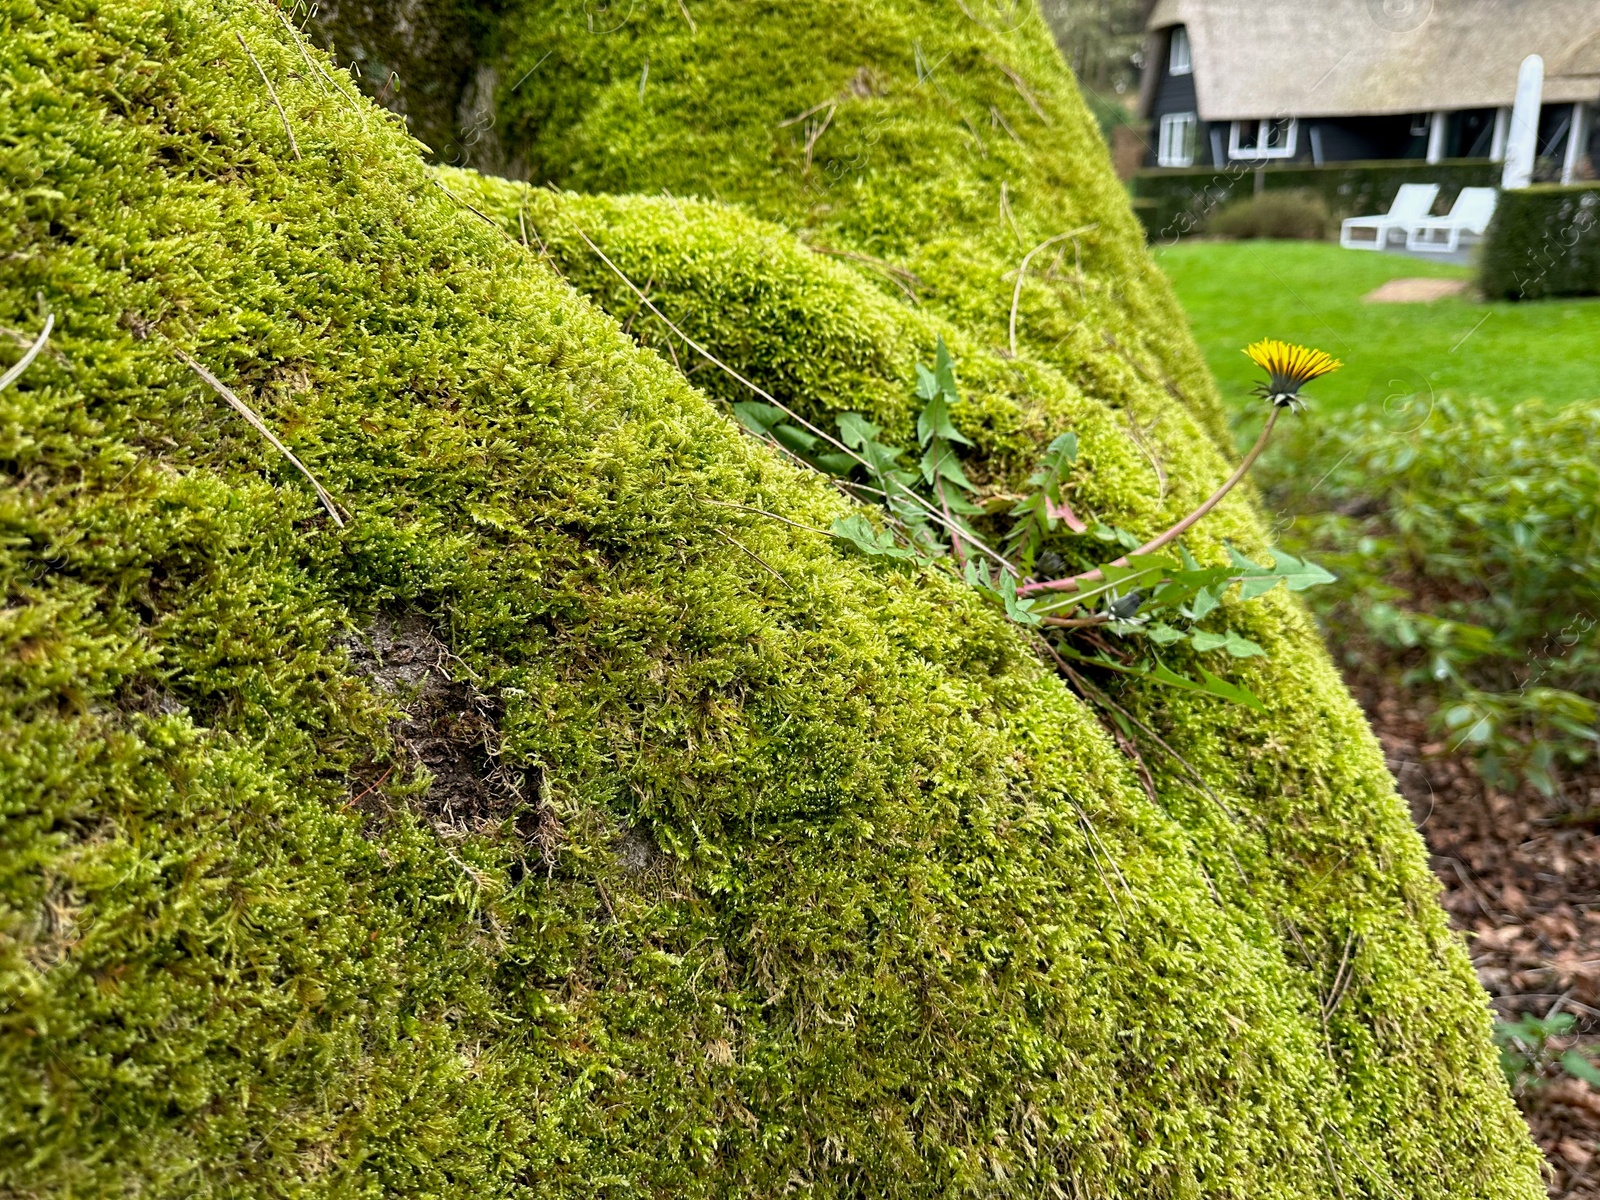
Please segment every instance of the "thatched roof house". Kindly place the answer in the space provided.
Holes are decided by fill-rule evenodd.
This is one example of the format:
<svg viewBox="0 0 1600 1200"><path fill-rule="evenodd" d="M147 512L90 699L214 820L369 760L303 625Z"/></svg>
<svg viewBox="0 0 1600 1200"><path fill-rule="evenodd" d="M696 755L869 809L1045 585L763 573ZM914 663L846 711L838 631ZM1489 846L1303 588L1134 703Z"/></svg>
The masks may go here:
<svg viewBox="0 0 1600 1200"><path fill-rule="evenodd" d="M1395 159L1498 158L1503 152L1519 67L1529 54L1542 56L1546 73L1539 151L1571 175L1587 170L1595 103L1600 100L1600 3L1591 0L1255 0L1157 0L1149 19L1142 110L1154 127L1151 165L1176 166L1283 160L1322 162Z"/></svg>

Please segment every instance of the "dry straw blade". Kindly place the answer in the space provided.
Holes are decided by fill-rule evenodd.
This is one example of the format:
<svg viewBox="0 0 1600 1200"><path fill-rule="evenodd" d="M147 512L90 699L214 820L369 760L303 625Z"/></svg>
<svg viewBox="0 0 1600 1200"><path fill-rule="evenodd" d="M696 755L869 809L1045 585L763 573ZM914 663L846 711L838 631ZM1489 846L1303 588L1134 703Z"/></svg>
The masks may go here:
<svg viewBox="0 0 1600 1200"><path fill-rule="evenodd" d="M336 526L343 528L345 523L333 498L308 469L272 432L257 414L230 389L194 358L182 350L175 348L173 353L237 411L308 480Z"/></svg>

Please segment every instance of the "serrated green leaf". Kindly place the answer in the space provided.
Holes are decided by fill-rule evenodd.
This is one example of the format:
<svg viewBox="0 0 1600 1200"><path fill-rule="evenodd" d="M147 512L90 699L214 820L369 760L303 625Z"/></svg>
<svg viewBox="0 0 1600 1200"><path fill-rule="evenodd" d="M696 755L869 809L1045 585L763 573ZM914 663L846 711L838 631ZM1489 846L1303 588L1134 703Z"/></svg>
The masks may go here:
<svg viewBox="0 0 1600 1200"><path fill-rule="evenodd" d="M1184 633L1162 622L1153 622L1143 630L1147 636L1160 645L1170 645L1184 639Z"/></svg>
<svg viewBox="0 0 1600 1200"><path fill-rule="evenodd" d="M810 456L822 442L816 435L791 424L781 423L772 427L770 433L779 444L801 456Z"/></svg>
<svg viewBox="0 0 1600 1200"><path fill-rule="evenodd" d="M1560 1060L1563 1070L1593 1087L1600 1088L1600 1069L1575 1047L1565 1052Z"/></svg>
<svg viewBox="0 0 1600 1200"><path fill-rule="evenodd" d="M785 419L786 415L782 410L773 405L755 401L743 401L732 404L731 408L736 420L748 430L760 436L767 434L772 427Z"/></svg>
<svg viewBox="0 0 1600 1200"><path fill-rule="evenodd" d="M1196 651L1204 653L1224 648L1227 644L1228 639L1226 635L1203 630L1193 630L1190 636L1191 643Z"/></svg>
<svg viewBox="0 0 1600 1200"><path fill-rule="evenodd" d="M947 443L940 439L936 439L922 457L920 465L923 477L929 485L934 485L938 479L942 479L965 491L973 491L973 486L964 473L959 459Z"/></svg>
<svg viewBox="0 0 1600 1200"><path fill-rule="evenodd" d="M882 429L859 413L850 412L839 415L836 422L843 443L851 449L859 450L864 445L875 440Z"/></svg>
<svg viewBox="0 0 1600 1200"><path fill-rule="evenodd" d="M1199 669L1207 693L1252 709L1261 713L1267 713L1266 706L1250 691L1221 679L1207 671L1203 667Z"/></svg>
<svg viewBox="0 0 1600 1200"><path fill-rule="evenodd" d="M1075 431L1067 431L1057 436L1048 446L1044 457L1047 462L1051 462L1058 472L1076 461L1078 450L1078 439Z"/></svg>
<svg viewBox="0 0 1600 1200"><path fill-rule="evenodd" d="M1250 572L1268 572L1268 568L1249 559L1238 552L1231 544L1227 549L1230 560L1235 566Z"/></svg>
<svg viewBox="0 0 1600 1200"><path fill-rule="evenodd" d="M971 446L971 442L956 429L951 420L946 397L941 394L928 401L918 418L917 429L919 443L925 447L936 436L951 442Z"/></svg>
<svg viewBox="0 0 1600 1200"><path fill-rule="evenodd" d="M882 557L899 560L916 559L917 555L914 551L898 545L891 532L877 530L863 514L855 513L835 521L829 530L833 535L848 542L862 553L870 557Z"/></svg>
<svg viewBox="0 0 1600 1200"><path fill-rule="evenodd" d="M1274 550L1274 573L1284 578L1289 591L1302 591L1310 588L1335 582L1336 576L1308 560L1301 560L1278 550Z"/></svg>
<svg viewBox="0 0 1600 1200"><path fill-rule="evenodd" d="M957 386L953 370L953 361L941 334L937 339L936 352L935 378L940 388L949 399L953 401L957 398Z"/></svg>
<svg viewBox="0 0 1600 1200"><path fill-rule="evenodd" d="M1246 601L1254 599L1271 591L1282 581L1282 577L1268 575L1264 577L1260 576L1249 576L1240 581L1240 599Z"/></svg>
<svg viewBox="0 0 1600 1200"><path fill-rule="evenodd" d="M944 497L944 502L952 513L963 515L985 515L985 510L982 506L973 503L957 492L947 492Z"/></svg>
<svg viewBox="0 0 1600 1200"><path fill-rule="evenodd" d="M1256 643L1230 630L1227 634L1224 648L1230 656L1237 658L1244 658L1260 656L1265 657L1266 653L1264 649Z"/></svg>
<svg viewBox="0 0 1600 1200"><path fill-rule="evenodd" d="M1190 606L1194 619L1200 620L1218 607L1219 601L1215 588L1207 587L1197 591Z"/></svg>
<svg viewBox="0 0 1600 1200"><path fill-rule="evenodd" d="M1018 624L1028 627L1038 626L1041 622L1040 616L1034 612L1032 600L1018 600L1016 579L1012 574L1004 573L1000 581L999 591L1009 618Z"/></svg>

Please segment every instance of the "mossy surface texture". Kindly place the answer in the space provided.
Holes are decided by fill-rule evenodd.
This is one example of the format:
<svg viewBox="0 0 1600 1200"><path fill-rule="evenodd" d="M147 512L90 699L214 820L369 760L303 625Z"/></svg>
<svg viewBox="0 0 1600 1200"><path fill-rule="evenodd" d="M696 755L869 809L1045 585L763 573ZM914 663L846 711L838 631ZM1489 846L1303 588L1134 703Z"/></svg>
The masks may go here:
<svg viewBox="0 0 1600 1200"><path fill-rule="evenodd" d="M1041 18L1028 0L986 0L963 7L954 0L830 0L814 5L643 0L615 6L604 21L586 3L509 4L496 40L501 47L497 132L508 153L524 160L531 182L586 192L666 193L734 202L802 234L818 252L865 256L877 264L844 258L881 277L885 265L909 272L923 305L966 326L989 346L1009 346L1014 274L1022 257L1043 242L1024 277L1016 324L1018 342L1098 394L1121 394L1148 382L1168 390L1223 438L1215 390L1194 351L1172 292L1145 254L1143 233L1110 166L1105 145Z"/></svg>
<svg viewBox="0 0 1600 1200"><path fill-rule="evenodd" d="M1537 1197L1537 1162L1493 1064L1485 1005L1378 752L1297 607L1275 596L1232 619L1272 654L1244 675L1272 715L1164 695L1122 696L1187 759L1148 758L1155 798L1096 718L998 615L943 573L885 571L814 532L847 510L839 494L739 433L719 403L551 268L445 195L393 118L334 89L271 10L222 0L11 0L0 8L0 323L7 363L54 313L50 346L0 398L0 672L0 1190L36 1196L622 1196ZM747 352L816 406L905 413L906 355L949 333L990 487L1026 467L1029 443L1074 426L1087 447L1074 498L1135 528L1166 519L1226 468L1205 432L1215 404L1070 91L1031 20L1004 41L1067 142L1027 188L1034 222L1098 221L1103 240L1083 245L1083 291L1142 368L1039 331L1078 319L1055 292L1029 293L1022 357L999 356L1014 247L977 230L992 200L953 167L929 176L879 180L836 219L877 206L899 240L858 235L842 250L910 259L931 289L920 309L749 215L658 200L570 201L604 237L687 263L701 234L755 280L765 238L771 286L799 290L757 312ZM824 51L859 13L861 50L987 71L956 8L831 5L750 10ZM711 5L672 6L633 38L657 75L716 31ZM771 221L801 163L754 168L733 147L703 171ZM302 476L180 358L181 350L257 411L345 510L336 526ZM759 339L812 307L836 312L784 366ZM1224 506L1196 552L1261 542L1244 501ZM618 141L620 166L569 183L654 190L647 156ZM570 124L601 120L613 90L540 93ZM1123 429L1165 413L1162 482ZM788 117L787 68L756 38L745 49ZM680 109L640 128L698 141ZM483 183L503 221L528 197ZM241 35L275 84L282 116L237 41ZM1010 138L980 125L992 165ZM374 671L407 641L407 670ZM757 102L729 81L728 112Z"/></svg>

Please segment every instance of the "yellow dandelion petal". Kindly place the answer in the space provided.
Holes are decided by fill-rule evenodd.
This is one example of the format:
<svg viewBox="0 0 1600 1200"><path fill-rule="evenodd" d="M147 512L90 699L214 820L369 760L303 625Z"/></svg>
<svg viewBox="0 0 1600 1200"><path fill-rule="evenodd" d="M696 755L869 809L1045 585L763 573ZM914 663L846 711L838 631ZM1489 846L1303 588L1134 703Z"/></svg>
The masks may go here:
<svg viewBox="0 0 1600 1200"><path fill-rule="evenodd" d="M1247 347L1243 353L1269 374L1269 380L1258 388L1258 394L1275 404L1294 406L1299 404L1299 391L1306 383L1340 369L1343 364L1322 350L1293 345L1276 339L1264 339Z"/></svg>

